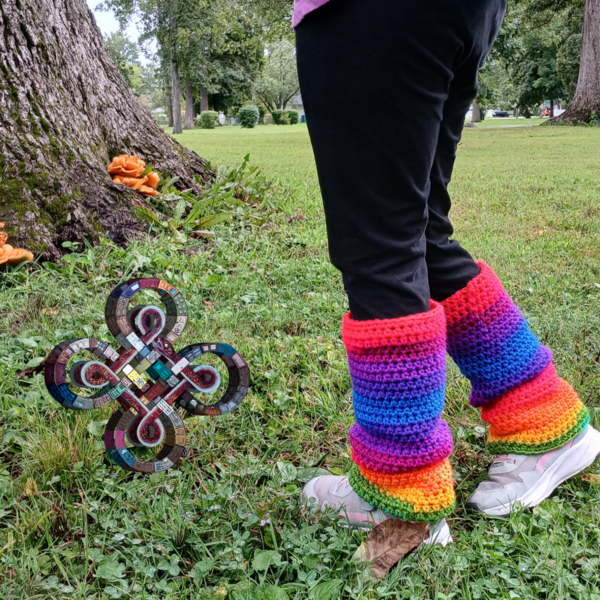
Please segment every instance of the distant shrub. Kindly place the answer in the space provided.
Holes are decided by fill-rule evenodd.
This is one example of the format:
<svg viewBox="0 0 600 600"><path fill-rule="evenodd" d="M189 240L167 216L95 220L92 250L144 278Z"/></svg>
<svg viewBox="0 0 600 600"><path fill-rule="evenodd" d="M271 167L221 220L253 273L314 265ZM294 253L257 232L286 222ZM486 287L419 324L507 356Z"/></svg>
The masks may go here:
<svg viewBox="0 0 600 600"><path fill-rule="evenodd" d="M284 111L280 118L280 120L279 124L282 125L289 125L290 123L289 115Z"/></svg>
<svg viewBox="0 0 600 600"><path fill-rule="evenodd" d="M288 117L289 121L289 124L293 125L298 124L299 120L299 115L297 111L293 110L289 110L285 111L285 113Z"/></svg>
<svg viewBox="0 0 600 600"><path fill-rule="evenodd" d="M218 113L214 111L204 111L198 116L198 121L202 129L214 129L218 123Z"/></svg>
<svg viewBox="0 0 600 600"><path fill-rule="evenodd" d="M273 118L271 114L267 114L264 116L264 120L263 120L265 125L270 125L274 123L274 122Z"/></svg>
<svg viewBox="0 0 600 600"><path fill-rule="evenodd" d="M241 107L238 113L238 118L242 128L254 128L258 122L259 118L259 110L256 106L252 105L248 105Z"/></svg>
<svg viewBox="0 0 600 600"><path fill-rule="evenodd" d="M271 112L273 120L276 125L281 125L281 119L284 115L284 111L280 110L276 110Z"/></svg>

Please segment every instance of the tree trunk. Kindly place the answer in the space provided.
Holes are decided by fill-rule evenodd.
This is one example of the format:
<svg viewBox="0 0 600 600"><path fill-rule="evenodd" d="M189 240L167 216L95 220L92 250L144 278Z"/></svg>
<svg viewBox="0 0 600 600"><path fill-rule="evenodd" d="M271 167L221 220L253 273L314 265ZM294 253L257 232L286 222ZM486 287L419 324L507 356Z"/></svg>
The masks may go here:
<svg viewBox="0 0 600 600"><path fill-rule="evenodd" d="M28 248L46 260L60 260L62 242L96 238L105 231L116 243L124 243L136 232L146 228L135 219L131 200L143 198L137 192L112 182L105 168L115 155L125 153L137 155L163 173L181 177L178 186L199 189L193 175L204 175L206 161L173 140L138 103L104 45L102 35L85 0L0 0L0 221L6 221L11 244Z"/></svg>
<svg viewBox="0 0 600 600"><path fill-rule="evenodd" d="M551 99L550 102L550 118L553 118L554 116L554 100Z"/></svg>
<svg viewBox="0 0 600 600"><path fill-rule="evenodd" d="M180 134L183 132L181 114L181 93L178 61L174 51L176 30L175 18L176 6L175 8L176 0L170 0L169 7L170 55L171 69L171 84L173 100L173 134Z"/></svg>
<svg viewBox="0 0 600 600"><path fill-rule="evenodd" d="M547 122L551 123L562 121L568 122L579 121L589 122L592 110L600 117L600 0L586 0L585 7L579 75L576 90L573 98L563 113Z"/></svg>
<svg viewBox="0 0 600 600"><path fill-rule="evenodd" d="M473 107L471 123L480 123L481 121L480 107L479 103L475 102L473 102Z"/></svg>
<svg viewBox="0 0 600 600"><path fill-rule="evenodd" d="M190 81L186 80L186 109L185 114L184 129L194 129L194 109L193 90Z"/></svg>
<svg viewBox="0 0 600 600"><path fill-rule="evenodd" d="M201 112L208 111L209 109L208 93L206 89L201 89Z"/></svg>
<svg viewBox="0 0 600 600"><path fill-rule="evenodd" d="M173 127L173 110L172 93L170 88L169 87L166 93L167 110L168 116L168 125L169 127Z"/></svg>

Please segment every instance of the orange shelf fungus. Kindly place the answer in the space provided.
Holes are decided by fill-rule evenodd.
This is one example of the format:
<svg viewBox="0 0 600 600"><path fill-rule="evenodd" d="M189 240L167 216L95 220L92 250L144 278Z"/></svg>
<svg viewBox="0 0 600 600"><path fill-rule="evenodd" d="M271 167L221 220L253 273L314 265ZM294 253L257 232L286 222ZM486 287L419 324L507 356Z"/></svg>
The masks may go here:
<svg viewBox="0 0 600 600"><path fill-rule="evenodd" d="M4 265L14 266L24 261L33 261L34 257L32 253L28 250L19 248L15 248L11 245L6 243L8 236L5 232L1 231L6 224L2 222L0 225L0 266L6 266Z"/></svg>
<svg viewBox="0 0 600 600"><path fill-rule="evenodd" d="M156 186L160 180L159 174L153 171L142 177L147 165L138 157L125 154L114 158L107 169L112 178L114 183L125 185L146 195L157 195L160 193L155 190Z"/></svg>

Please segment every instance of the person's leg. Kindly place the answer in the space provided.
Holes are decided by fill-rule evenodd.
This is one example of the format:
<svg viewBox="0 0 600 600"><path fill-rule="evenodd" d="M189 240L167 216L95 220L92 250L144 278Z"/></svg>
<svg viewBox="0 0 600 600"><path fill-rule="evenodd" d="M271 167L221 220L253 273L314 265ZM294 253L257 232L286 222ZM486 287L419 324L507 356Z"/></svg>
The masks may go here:
<svg viewBox="0 0 600 600"><path fill-rule="evenodd" d="M455 69L476 52L473 33L497 17L502 0L465 0L451 5L444 0L333 0L307 17L296 30L300 83L324 201L332 263L341 270L350 305L343 332L354 388L355 425L350 435L355 465L349 481L360 497L345 482L324 480L309 483L304 493L323 504L356 508L355 522L375 507L401 518L434 522L451 510L454 500L450 463L451 441L447 425L440 419L444 398L445 376L445 318L435 301L430 309L426 254L429 184L443 110Z"/></svg>
<svg viewBox="0 0 600 600"><path fill-rule="evenodd" d="M452 172L457 145L461 135L466 112L477 91L476 66L467 64L455 73L444 108L437 148L430 178L431 188L428 200L429 216L427 231L427 263L431 296L445 306L448 328L448 351L472 383L471 404L482 408L482 417L490 426L489 445L492 452L513 454L499 456L490 470L488 480L480 485L467 505L493 515L506 515L517 502L530 507L542 501L564 480L589 466L600 451L600 437L589 425L587 412L574 390L556 375L550 351L540 344L488 265L478 265L458 243L450 239L453 232L449 219L450 199L447 188ZM491 40L483 37L480 44L491 47Z"/></svg>
<svg viewBox="0 0 600 600"><path fill-rule="evenodd" d="M463 288L444 301L448 331L448 352L472 385L470 404L482 409L482 419L490 425L488 444L490 451L500 455L490 470L487 481L481 483L468 502L469 507L496 516L506 516L517 503L524 506L534 506L549 496L558 485L589 466L600 453L600 434L590 427L588 412L575 391L566 381L558 377L552 361L552 352L540 343L490 267L479 262L480 273Z"/></svg>

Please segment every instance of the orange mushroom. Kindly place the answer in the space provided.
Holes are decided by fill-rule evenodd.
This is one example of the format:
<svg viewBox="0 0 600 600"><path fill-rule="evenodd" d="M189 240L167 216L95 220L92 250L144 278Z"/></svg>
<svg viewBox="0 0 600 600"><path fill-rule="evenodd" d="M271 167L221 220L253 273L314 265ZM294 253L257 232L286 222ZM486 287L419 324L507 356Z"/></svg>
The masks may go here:
<svg viewBox="0 0 600 600"><path fill-rule="evenodd" d="M137 190L146 183L147 177L139 178L115 176L117 177L113 177L113 182L120 184L125 185L135 190Z"/></svg>
<svg viewBox="0 0 600 600"><path fill-rule="evenodd" d="M156 186L160 180L158 173L151 171L148 176L146 184L147 186L152 188L156 188Z"/></svg>
<svg viewBox="0 0 600 600"><path fill-rule="evenodd" d="M111 163L107 168L108 173L113 176L116 175L126 177L139 177L145 169L145 162L136 156L131 156L124 154L114 158Z"/></svg>
<svg viewBox="0 0 600 600"><path fill-rule="evenodd" d="M161 194L151 187L144 185L142 185L139 189L140 193L150 196L154 196L159 195Z"/></svg>
<svg viewBox="0 0 600 600"><path fill-rule="evenodd" d="M114 158L111 163L107 168L108 173L111 175L114 183L125 185L146 195L160 195L154 189L160 180L158 173L152 171L146 176L141 177L145 169L145 162L136 156L131 156L124 154Z"/></svg>
<svg viewBox="0 0 600 600"><path fill-rule="evenodd" d="M15 248L11 245L5 243L8 237L5 232L0 231L0 265L7 265L14 266L24 261L33 261L34 257L32 253L28 250L19 248ZM4 228L5 223L1 222L0 225L0 230Z"/></svg>

